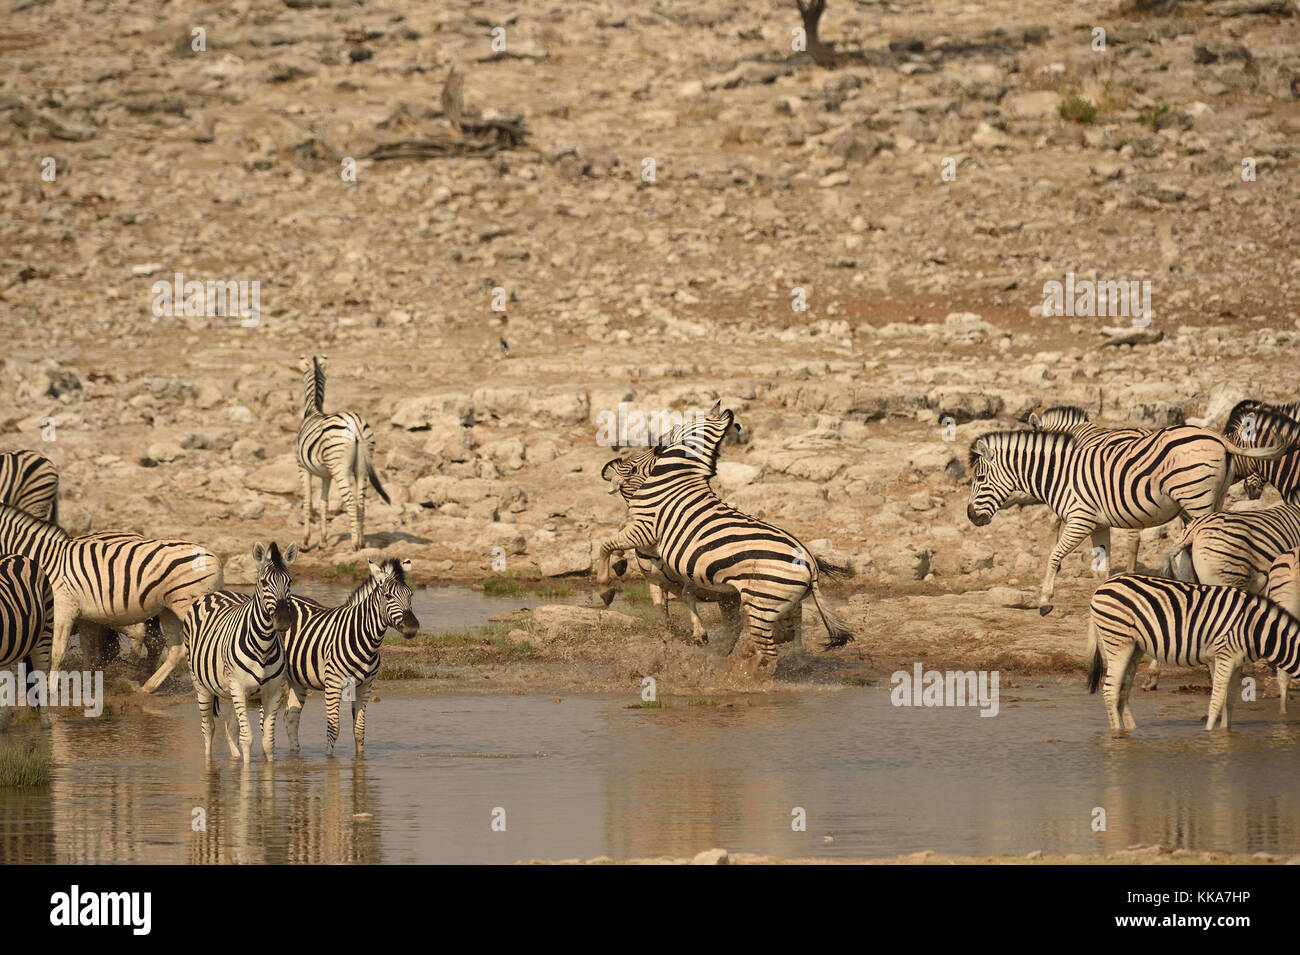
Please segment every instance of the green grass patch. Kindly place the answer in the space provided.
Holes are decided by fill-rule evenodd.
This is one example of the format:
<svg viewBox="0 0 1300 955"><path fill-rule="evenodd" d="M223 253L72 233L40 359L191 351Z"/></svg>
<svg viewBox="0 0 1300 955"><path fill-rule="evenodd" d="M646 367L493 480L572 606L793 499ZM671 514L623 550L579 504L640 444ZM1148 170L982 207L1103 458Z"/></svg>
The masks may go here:
<svg viewBox="0 0 1300 955"><path fill-rule="evenodd" d="M689 706L709 707L716 707L721 704L717 699L705 697L693 698L688 703Z"/></svg>
<svg viewBox="0 0 1300 955"><path fill-rule="evenodd" d="M860 687L866 686L870 683L867 677L858 675L852 675L841 678L842 685Z"/></svg>
<svg viewBox="0 0 1300 955"><path fill-rule="evenodd" d="M1063 89L1062 98L1057 110L1063 119L1084 124L1090 124L1095 122L1100 111L1099 106L1081 94L1076 90L1068 87Z"/></svg>
<svg viewBox="0 0 1300 955"><path fill-rule="evenodd" d="M0 788L18 789L25 788L41 788L49 785L51 778L51 759L47 752L34 743L22 744L0 742Z"/></svg>
<svg viewBox="0 0 1300 955"><path fill-rule="evenodd" d="M381 680L409 680L420 679L423 675L418 667L403 663L383 664L376 677Z"/></svg>
<svg viewBox="0 0 1300 955"><path fill-rule="evenodd" d="M484 593L490 596L509 597L519 597L530 594L547 599L566 599L573 596L574 590L572 584L566 581L548 578L530 578L504 574L483 580Z"/></svg>
<svg viewBox="0 0 1300 955"><path fill-rule="evenodd" d="M362 582L370 576L368 567L359 563L346 563L323 568L318 575L320 579L333 582L338 581L349 581Z"/></svg>
<svg viewBox="0 0 1300 955"><path fill-rule="evenodd" d="M1150 129L1154 133L1158 133L1161 127L1167 124L1166 118L1171 110L1171 106L1166 105L1150 110L1146 110L1139 113L1139 122Z"/></svg>
<svg viewBox="0 0 1300 955"><path fill-rule="evenodd" d="M664 709L671 708L669 703L667 701L658 699L651 701L642 701L639 708L648 709Z"/></svg>

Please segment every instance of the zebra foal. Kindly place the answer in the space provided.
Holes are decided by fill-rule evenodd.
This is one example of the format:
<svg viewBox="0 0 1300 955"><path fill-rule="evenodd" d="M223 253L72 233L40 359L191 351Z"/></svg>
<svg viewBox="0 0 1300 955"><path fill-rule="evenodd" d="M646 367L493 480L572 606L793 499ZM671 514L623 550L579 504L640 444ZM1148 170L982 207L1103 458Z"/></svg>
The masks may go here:
<svg viewBox="0 0 1300 955"><path fill-rule="evenodd" d="M202 596L190 605L183 622L184 643L189 656L191 673L199 705L206 758L211 759L213 719L220 699L229 702L239 729L239 748L233 738L229 712L224 722L232 757L242 756L246 764L251 760L252 732L247 709L254 698L260 703L264 757L273 761L275 726L285 685L285 655L282 635L293 621L289 600L291 581L287 568L297 557L297 545L291 545L282 555L275 541L268 546L258 542L251 552L258 569L254 592L249 596L223 591Z"/></svg>
<svg viewBox="0 0 1300 955"><path fill-rule="evenodd" d="M53 609L53 594L48 579L34 560L20 555L11 554L0 557L0 668L9 669L29 657L34 671L46 672L48 678L52 637ZM7 728L12 712L10 706L0 706L0 732ZM47 708L42 705L39 709L41 726L46 728L50 726ZM15 693L27 693L26 681L19 681L15 670Z"/></svg>
<svg viewBox="0 0 1300 955"><path fill-rule="evenodd" d="M1109 579L1098 588L1091 601L1087 652L1089 693L1094 693L1101 686L1111 730L1136 728L1129 703L1134 675L1143 651L1164 663L1185 666L1212 664L1215 676L1206 729L1213 729L1218 716L1226 729L1233 701L1227 679L1237 671L1244 659L1265 658L1295 674L1300 667L1294 647L1300 636L1300 623L1276 603L1238 588L1190 583L1159 577L1124 575Z"/></svg>
<svg viewBox="0 0 1300 955"><path fill-rule="evenodd" d="M296 440L296 454L303 485L304 511L303 550L309 547L312 515L311 492L313 476L321 482L321 545L328 544L328 501L331 482L338 483L345 512L351 513L353 549L362 549L364 537L365 490L369 482L386 504L391 502L373 467L374 432L366 421L352 411L324 414L325 373L328 356L301 358L305 393L303 417Z"/></svg>

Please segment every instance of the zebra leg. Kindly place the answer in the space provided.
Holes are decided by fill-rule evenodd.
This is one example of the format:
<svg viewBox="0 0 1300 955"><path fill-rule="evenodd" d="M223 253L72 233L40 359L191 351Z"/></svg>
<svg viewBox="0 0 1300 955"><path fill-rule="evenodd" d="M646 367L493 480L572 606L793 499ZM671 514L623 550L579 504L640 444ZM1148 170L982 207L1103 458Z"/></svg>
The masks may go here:
<svg viewBox="0 0 1300 955"><path fill-rule="evenodd" d="M276 726L285 690L285 681L281 678L264 685L261 690L262 743L266 762L274 762Z"/></svg>
<svg viewBox="0 0 1300 955"><path fill-rule="evenodd" d="M771 614L759 608L751 598L742 595L741 605L748 624L749 637L759 658L758 663L761 668L775 661L777 654L775 642L772 635L773 625Z"/></svg>
<svg viewBox="0 0 1300 955"><path fill-rule="evenodd" d="M329 510L328 501L331 478L328 474L321 476L321 545L324 547L328 546L328 530Z"/></svg>
<svg viewBox="0 0 1300 955"><path fill-rule="evenodd" d="M648 548L651 544L648 531L635 523L625 525L615 537L601 543L596 561L598 592L605 606L609 606L615 594L615 589L612 582L610 562L612 554L621 554L630 550L635 551L639 546ZM641 536L646 540L638 539L637 530L642 530Z"/></svg>
<svg viewBox="0 0 1300 955"><path fill-rule="evenodd" d="M373 678L363 681L356 689L356 699L352 704L352 710L354 726L354 738L357 756L363 756L365 720L365 712L370 696Z"/></svg>
<svg viewBox="0 0 1300 955"><path fill-rule="evenodd" d="M242 750L242 757L245 765L249 765L252 742L252 733L248 715L248 704L247 693L242 687L234 686L231 690L231 702L239 727L239 739ZM232 757L240 754L232 752Z"/></svg>
<svg viewBox="0 0 1300 955"><path fill-rule="evenodd" d="M159 621L168 645L165 657L157 670L140 690L144 693L151 693L158 689L178 664L185 653L185 648L178 615L173 612L159 614Z"/></svg>
<svg viewBox="0 0 1300 955"><path fill-rule="evenodd" d="M54 621L51 651L51 673L59 670L67 650L73 627L76 621L77 612L73 601L68 598L62 598L56 593L54 608Z"/></svg>
<svg viewBox="0 0 1300 955"><path fill-rule="evenodd" d="M1285 717L1287 712L1287 696L1290 679L1290 675L1286 670L1279 667L1275 670L1279 691L1280 715Z"/></svg>
<svg viewBox="0 0 1300 955"><path fill-rule="evenodd" d="M48 675L50 664L50 649L48 644L43 640L38 640L37 644L29 654L34 672L44 671ZM48 706L41 705L38 710L41 728L49 729L51 725Z"/></svg>
<svg viewBox="0 0 1300 955"><path fill-rule="evenodd" d="M1134 529L1131 536L1131 541L1125 565L1127 574L1137 573L1138 558L1141 542L1141 529Z"/></svg>
<svg viewBox="0 0 1300 955"><path fill-rule="evenodd" d="M1241 696L1241 673L1245 660L1244 655L1232 660L1233 667L1227 691L1226 707L1223 715L1222 726L1225 730L1229 729L1236 702Z"/></svg>
<svg viewBox="0 0 1300 955"><path fill-rule="evenodd" d="M7 706L0 706L0 733L6 732L13 714L13 707ZM17 678L17 667L15 666L0 668L0 673L7 673L13 676L16 694L26 694L26 687L19 685Z"/></svg>
<svg viewBox="0 0 1300 955"><path fill-rule="evenodd" d="M1120 650L1106 660L1106 673L1102 685L1102 690L1111 730L1119 731L1124 727L1121 715L1122 708L1119 694L1122 688L1124 675L1136 650L1136 646L1130 643L1126 648Z"/></svg>
<svg viewBox="0 0 1300 955"><path fill-rule="evenodd" d="M304 704L307 697L307 691L305 687L300 687L289 684L287 698L286 729L289 741L289 750L293 753L299 752L299 725Z"/></svg>
<svg viewBox="0 0 1300 955"><path fill-rule="evenodd" d="M1063 559L1077 548L1082 541L1091 534L1096 525L1090 520L1070 517L1065 523L1060 537L1049 558L1047 571L1042 586L1039 602L1039 613L1044 616L1050 614L1053 608L1052 601L1055 578Z"/></svg>
<svg viewBox="0 0 1300 955"><path fill-rule="evenodd" d="M1131 693L1135 675L1141 660L1141 655L1135 647L1133 652L1124 669L1119 697L1120 716L1125 730L1136 729L1136 724L1131 711Z"/></svg>
<svg viewBox="0 0 1300 955"><path fill-rule="evenodd" d="M1113 575L1111 571L1111 528L1107 526L1099 526L1091 531L1092 557L1091 565L1094 575L1103 578L1107 578Z"/></svg>
<svg viewBox="0 0 1300 955"><path fill-rule="evenodd" d="M230 753L232 758L238 758L240 754L237 741L238 737L238 726L232 702L222 713L222 723Z"/></svg>
<svg viewBox="0 0 1300 955"><path fill-rule="evenodd" d="M697 645L707 645L709 641L709 634L698 613L698 607L694 590L690 583L684 583L682 589L681 599L690 616L692 624L692 634L693 642Z"/></svg>
<svg viewBox="0 0 1300 955"><path fill-rule="evenodd" d="M303 520L303 534L301 550L309 549L312 514L311 495L311 473L300 465L302 477L304 507Z"/></svg>
<svg viewBox="0 0 1300 955"><path fill-rule="evenodd" d="M364 471L360 475L353 474L356 483L352 492L353 500L353 544L354 550L361 550L364 546L365 491L368 478Z"/></svg>
<svg viewBox="0 0 1300 955"><path fill-rule="evenodd" d="M205 758L208 762L211 759L215 697L211 692L201 687L196 687L197 698L200 712L201 728L204 740Z"/></svg>
<svg viewBox="0 0 1300 955"><path fill-rule="evenodd" d="M339 733L341 694L342 696L342 679L338 677L327 676L325 695L327 722L327 756L333 756L333 749Z"/></svg>

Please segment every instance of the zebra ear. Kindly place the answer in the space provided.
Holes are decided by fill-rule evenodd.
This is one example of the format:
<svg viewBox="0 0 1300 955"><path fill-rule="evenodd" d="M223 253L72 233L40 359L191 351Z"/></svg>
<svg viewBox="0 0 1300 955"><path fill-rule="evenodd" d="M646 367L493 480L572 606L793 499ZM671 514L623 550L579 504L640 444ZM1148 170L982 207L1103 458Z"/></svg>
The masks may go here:
<svg viewBox="0 0 1300 955"><path fill-rule="evenodd" d="M623 458L614 458L607 462L603 467L601 473L601 479L607 481L613 481L615 478L613 473L613 469L622 462Z"/></svg>
<svg viewBox="0 0 1300 955"><path fill-rule="evenodd" d="M720 397L710 410L709 415L712 417L718 417L721 412L722 402Z"/></svg>
<svg viewBox="0 0 1300 955"><path fill-rule="evenodd" d="M286 567L295 561L299 552L297 543L293 543L282 553L282 562Z"/></svg>
<svg viewBox="0 0 1300 955"><path fill-rule="evenodd" d="M312 360L310 356L302 355L299 360L299 371L306 372L312 370Z"/></svg>
<svg viewBox="0 0 1300 955"><path fill-rule="evenodd" d="M267 560L268 552L266 546L260 541L254 544L252 551L252 556L256 563L260 566Z"/></svg>
<svg viewBox="0 0 1300 955"><path fill-rule="evenodd" d="M971 450L973 454L981 458L988 459L991 457L991 452L986 440L980 437L972 446Z"/></svg>
<svg viewBox="0 0 1300 955"><path fill-rule="evenodd" d="M326 370L329 359L327 355L317 356L317 365L322 372Z"/></svg>
<svg viewBox="0 0 1300 955"><path fill-rule="evenodd" d="M404 574L409 573L411 569L412 563L410 559L404 559L401 563L402 570Z"/></svg>
<svg viewBox="0 0 1300 955"><path fill-rule="evenodd" d="M381 579L383 575L382 568L373 561L368 559L368 567L371 577L376 580Z"/></svg>
<svg viewBox="0 0 1300 955"><path fill-rule="evenodd" d="M1041 420L1036 413L1031 412L1027 419L1027 424L1032 428L1036 430L1042 430L1042 425Z"/></svg>

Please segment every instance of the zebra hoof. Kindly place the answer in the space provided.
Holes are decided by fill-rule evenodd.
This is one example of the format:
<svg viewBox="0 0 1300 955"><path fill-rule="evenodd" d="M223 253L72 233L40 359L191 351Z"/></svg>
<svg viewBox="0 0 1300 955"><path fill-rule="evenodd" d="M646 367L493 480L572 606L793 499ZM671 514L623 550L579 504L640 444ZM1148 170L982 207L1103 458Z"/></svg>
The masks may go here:
<svg viewBox="0 0 1300 955"><path fill-rule="evenodd" d="M600 597L606 607L610 605L615 595L615 591L612 587L608 589L600 592Z"/></svg>
<svg viewBox="0 0 1300 955"><path fill-rule="evenodd" d="M1054 608L1054 606L1050 604L1046 604L1039 607L1040 616L1046 616L1050 614Z"/></svg>
<svg viewBox="0 0 1300 955"><path fill-rule="evenodd" d="M612 565L612 569L615 576L622 577L625 573L627 569L627 563L626 559L619 559Z"/></svg>

